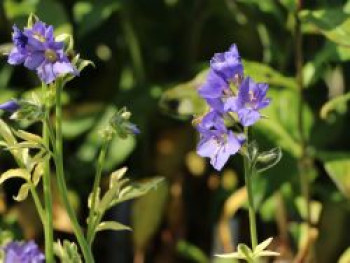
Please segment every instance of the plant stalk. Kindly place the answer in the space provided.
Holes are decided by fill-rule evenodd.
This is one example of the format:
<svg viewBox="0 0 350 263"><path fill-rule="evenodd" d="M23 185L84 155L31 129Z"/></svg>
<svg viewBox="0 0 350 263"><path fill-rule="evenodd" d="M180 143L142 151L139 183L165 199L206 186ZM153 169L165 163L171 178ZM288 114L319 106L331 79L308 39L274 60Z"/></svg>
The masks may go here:
<svg viewBox="0 0 350 263"><path fill-rule="evenodd" d="M302 0L298 0L297 10L295 14L295 63L297 75L297 82L299 98L298 103L298 131L300 139L301 151L301 155L299 159L299 171L301 190L302 195L306 205L306 212L305 219L308 225L310 225L310 204L308 174L308 167L307 140L304 133L304 105L305 101L303 93L304 88L303 79L303 65L304 61L302 45L303 41L301 29L301 22L298 15L302 8Z"/></svg>
<svg viewBox="0 0 350 263"><path fill-rule="evenodd" d="M45 256L48 263L54 262L53 243L53 214L52 197L50 171L50 160L51 159L47 158L44 163L43 186L44 197L45 209L45 219L43 222L44 227L45 245ZM50 147L49 134L47 122L43 121L42 126L43 126L42 131L43 141L46 148L49 149ZM50 112L50 108L48 104L47 99L45 96L47 93L47 86L42 82L42 95L44 100L45 106L45 119L49 117ZM34 199L36 197L33 195Z"/></svg>
<svg viewBox="0 0 350 263"><path fill-rule="evenodd" d="M253 169L249 163L249 162L248 158L244 156L244 166L245 182L247 190L248 196L248 203L249 219L250 231L252 250L254 251L256 247L258 244L257 231L255 213L254 202L252 184L252 177L254 173ZM249 141L248 138L248 128L245 128L245 133L246 139L247 145Z"/></svg>
<svg viewBox="0 0 350 263"><path fill-rule="evenodd" d="M73 230L76 236L77 240L79 244L86 262L89 263L93 263L94 261L92 253L86 241L82 230L80 226L76 216L74 210L71 205L68 198L68 190L66 184L64 175L63 156L63 149L62 126L62 116L61 93L63 88L61 79L58 79L56 85L56 135L55 140L54 155L56 166L56 170L58 186L59 192L69 217L72 224Z"/></svg>
<svg viewBox="0 0 350 263"><path fill-rule="evenodd" d="M94 218L96 210L96 201L98 192L98 188L100 184L102 173L103 168L108 147L110 140L106 139L105 139L102 146L99 156L97 166L95 178L93 186L91 199L91 203L88 220L87 243L91 246L93 241L94 233L94 228L95 222Z"/></svg>

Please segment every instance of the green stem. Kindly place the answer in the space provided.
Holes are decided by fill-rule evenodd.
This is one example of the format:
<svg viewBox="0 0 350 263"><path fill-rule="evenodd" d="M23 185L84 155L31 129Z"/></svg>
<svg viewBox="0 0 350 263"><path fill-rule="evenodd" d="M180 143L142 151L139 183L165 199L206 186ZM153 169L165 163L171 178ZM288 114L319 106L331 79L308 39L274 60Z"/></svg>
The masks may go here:
<svg viewBox="0 0 350 263"><path fill-rule="evenodd" d="M73 230L75 234L85 259L85 262L90 263L94 262L93 256L91 251L86 241L82 230L80 226L76 216L74 210L71 205L68 196L68 190L66 184L64 175L63 158L63 150L62 127L62 107L61 102L62 80L58 79L56 86L56 135L55 140L54 155L56 166L56 170L58 186L59 192L68 215L72 224Z"/></svg>
<svg viewBox="0 0 350 263"><path fill-rule="evenodd" d="M92 191L91 202L90 210L88 220L88 224L87 241L90 246L92 245L94 234L94 226L95 224L94 219L96 207L96 201L98 192L98 188L100 184L102 172L109 142L108 138L107 140L106 138L102 146L98 160L95 179L94 182Z"/></svg>
<svg viewBox="0 0 350 263"><path fill-rule="evenodd" d="M50 158L46 158L44 165L43 186L45 209L44 234L45 238L45 253L46 261L50 263L54 262L53 243L53 212L52 199L50 167ZM47 123L43 120L43 141L46 148L49 149L50 142L49 141L49 135ZM45 97L44 97L45 107L45 118L49 118L48 117L50 113L50 109ZM42 96L45 96L47 93L47 86L42 82Z"/></svg>
<svg viewBox="0 0 350 263"><path fill-rule="evenodd" d="M42 206L41 202L37 193L34 185L31 182L30 187L31 195L32 195L35 206L40 218L43 225L45 224L46 220L45 216L45 212Z"/></svg>
<svg viewBox="0 0 350 263"><path fill-rule="evenodd" d="M295 13L295 63L297 75L297 83L299 96L298 107L298 131L300 139L301 151L301 155L299 159L299 175L300 179L301 193L305 202L306 206L306 219L308 226L310 223L310 205L308 173L308 166L307 162L309 158L307 151L307 140L304 133L304 96L303 92L304 88L303 77L303 52L302 45L303 41L301 29L301 22L298 15L302 8L302 0L298 0L297 10Z"/></svg>
<svg viewBox="0 0 350 263"><path fill-rule="evenodd" d="M251 240L252 250L254 251L256 247L258 244L257 231L255 213L253 194L252 184L253 168L250 166L248 158L244 156L244 164L245 182L247 190L248 196L248 202L249 218L250 230ZM248 130L249 129L245 128L245 132L247 144L248 144L249 140L248 139Z"/></svg>

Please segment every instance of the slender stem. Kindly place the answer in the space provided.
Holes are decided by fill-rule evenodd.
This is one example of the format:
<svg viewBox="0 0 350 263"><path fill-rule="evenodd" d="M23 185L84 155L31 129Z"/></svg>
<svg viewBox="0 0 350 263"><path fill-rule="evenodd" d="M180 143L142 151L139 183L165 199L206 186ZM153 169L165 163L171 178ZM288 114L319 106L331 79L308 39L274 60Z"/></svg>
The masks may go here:
<svg viewBox="0 0 350 263"><path fill-rule="evenodd" d="M299 171L301 190L302 195L306 204L306 220L309 225L310 223L310 208L309 193L308 170L308 166L307 162L308 158L307 150L307 140L304 133L304 104L305 102L303 92L304 87L303 80L303 54L302 45L303 41L301 29L301 22L298 15L302 8L302 0L299 0L298 3L297 10L295 14L295 63L297 74L297 81L299 97L298 104L298 131L300 139L301 151L301 155L299 161Z"/></svg>
<svg viewBox="0 0 350 263"><path fill-rule="evenodd" d="M96 201L98 192L98 188L100 184L102 172L104 164L108 146L109 142L109 140L105 139L100 152L97 165L96 174L93 186L91 200L90 213L89 211L88 224L87 241L91 247L91 245L93 241L94 223L94 219L96 207Z"/></svg>
<svg viewBox="0 0 350 263"><path fill-rule="evenodd" d="M33 200L42 223L44 225L46 221L45 214L45 212L42 206L41 202L37 193L34 185L32 184L31 183L30 188L31 194L33 198Z"/></svg>
<svg viewBox="0 0 350 263"><path fill-rule="evenodd" d="M72 224L73 230L76 236L86 262L90 263L94 262L93 256L91 251L86 241L82 230L80 226L76 216L74 210L71 205L68 198L68 191L65 180L64 173L63 161L62 126L62 107L61 102L62 80L57 80L56 87L56 138L54 150L54 155L56 166L56 170L58 186L63 202L69 217Z"/></svg>
<svg viewBox="0 0 350 263"><path fill-rule="evenodd" d="M46 158L44 165L43 184L44 197L45 207L45 215L46 213L44 224L45 247L45 251L46 261L50 263L50 262L54 262L53 243L53 212L52 199L50 167L50 158ZM49 139L48 126L44 120L42 124L43 126L43 142L48 150L50 144ZM50 113L50 109L47 102L47 98L44 97L45 109L45 118L49 118L48 117ZM47 94L47 86L42 82L42 96L46 96L44 95Z"/></svg>
<svg viewBox="0 0 350 263"><path fill-rule="evenodd" d="M249 220L250 228L251 242L253 252L254 250L258 244L257 231L255 213L253 194L252 183L252 177L254 172L252 167L250 166L249 161L244 155L244 162L245 182L246 186L248 195L248 200ZM247 143L247 145L249 141L248 138L248 129L246 128L244 129Z"/></svg>

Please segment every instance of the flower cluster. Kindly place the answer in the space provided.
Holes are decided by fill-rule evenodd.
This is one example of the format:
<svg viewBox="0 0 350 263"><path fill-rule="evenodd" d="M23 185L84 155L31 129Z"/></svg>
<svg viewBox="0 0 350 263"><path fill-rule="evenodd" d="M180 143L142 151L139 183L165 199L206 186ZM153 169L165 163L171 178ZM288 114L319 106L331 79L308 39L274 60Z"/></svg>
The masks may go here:
<svg viewBox="0 0 350 263"><path fill-rule="evenodd" d="M20 242L12 242L8 244L3 248L5 252L5 258L4 263L12 263L16 262L27 263L39 263L44 262L45 258L44 254L40 251L37 245L32 241L26 243Z"/></svg>
<svg viewBox="0 0 350 263"><path fill-rule="evenodd" d="M234 119L236 123L240 123L244 127L251 126L261 118L260 110L264 108L270 104L270 99L266 98L266 93L268 88L268 84L256 83L249 77L244 76L244 71L242 62L236 45L232 45L227 52L215 54L210 62L210 69L205 83L198 90L200 96L205 99L211 109L200 121L197 125L197 129L201 136L197 149L198 154L203 157L210 157L212 166L217 170L221 170L231 155L237 154L245 140L243 134L237 134L230 130L224 122L225 118Z"/></svg>
<svg viewBox="0 0 350 263"><path fill-rule="evenodd" d="M23 64L26 68L36 71L40 79L47 84L52 83L57 77L68 74L78 75L78 72L69 60L64 50L64 42L56 41L54 35L52 26L47 25L40 21L36 21L32 27L28 27L21 31L17 26L13 26L13 35L12 37L14 46L8 58L8 63L14 65Z"/></svg>

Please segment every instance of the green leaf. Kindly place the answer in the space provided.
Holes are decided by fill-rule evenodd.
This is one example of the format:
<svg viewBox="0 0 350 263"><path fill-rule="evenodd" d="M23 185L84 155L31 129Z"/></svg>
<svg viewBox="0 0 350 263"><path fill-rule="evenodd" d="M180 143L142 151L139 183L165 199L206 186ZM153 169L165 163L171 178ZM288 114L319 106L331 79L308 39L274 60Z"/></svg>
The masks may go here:
<svg viewBox="0 0 350 263"><path fill-rule="evenodd" d="M244 255L245 259L248 261L254 260L253 259L253 254L252 250L246 245L241 243L239 245L238 243L237 249L238 253L242 255Z"/></svg>
<svg viewBox="0 0 350 263"><path fill-rule="evenodd" d="M281 160L282 156L282 152L280 148L278 146L277 148L271 149L271 150L259 153L259 155L257 159L256 166L257 172L261 173L273 167L274 166Z"/></svg>
<svg viewBox="0 0 350 263"><path fill-rule="evenodd" d="M95 196L96 198L94 204L95 204L94 207L99 207L100 203L101 188L99 187L98 186L96 192L97 192ZM92 199L93 193L90 193L88 199L88 208L91 209Z"/></svg>
<svg viewBox="0 0 350 263"><path fill-rule="evenodd" d="M302 22L303 30L308 33L320 33L322 34L331 41L343 46L350 47L350 14L344 12L343 8L332 8L334 9L314 10L316 11L308 10L304 10L300 12L299 16Z"/></svg>
<svg viewBox="0 0 350 263"><path fill-rule="evenodd" d="M272 251L263 251L259 252L259 257L265 257L276 256L280 256L280 253Z"/></svg>
<svg viewBox="0 0 350 263"><path fill-rule="evenodd" d="M325 168L328 174L335 184L342 194L348 198L350 198L350 156L348 153L324 152L319 152L318 156L324 163Z"/></svg>
<svg viewBox="0 0 350 263"><path fill-rule="evenodd" d="M0 178L0 184L4 183L7 180L13 178L21 178L27 181L31 180L30 179L30 174L24 169L19 168L17 169L11 169L3 173Z"/></svg>
<svg viewBox="0 0 350 263"><path fill-rule="evenodd" d="M350 92L336 97L330 100L323 105L320 111L320 117L323 119L327 119L327 118L331 112L340 108L345 109L347 108L347 103L350 99Z"/></svg>
<svg viewBox="0 0 350 263"><path fill-rule="evenodd" d="M9 19L13 19L18 17L25 16L29 15L31 12L35 12L37 6L40 1L38 0L27 0L23 1L9 0L5 0L4 3L5 14Z"/></svg>
<svg viewBox="0 0 350 263"><path fill-rule="evenodd" d="M349 263L350 261L350 247L348 248L344 251L339 259L338 263Z"/></svg>
<svg viewBox="0 0 350 263"><path fill-rule="evenodd" d="M177 85L171 88L164 91L159 102L159 106L163 112L176 118L184 119L188 119L193 117L193 115L197 115L201 114L205 111L207 107L205 101L198 96L197 90L205 81L208 70L203 70L197 74L193 80Z"/></svg>
<svg viewBox="0 0 350 263"><path fill-rule="evenodd" d="M132 222L133 234L133 239L136 249L144 248L149 241L157 230L160 224L163 217L163 214L168 196L168 186L165 182L158 185L158 186L156 191L151 191L147 194L133 202L132 213L131 218Z"/></svg>
<svg viewBox="0 0 350 263"><path fill-rule="evenodd" d="M43 144L43 141L41 137L37 135L27 132L23 130L17 130L19 131L14 131L15 135L20 138L26 141L38 144Z"/></svg>
<svg viewBox="0 0 350 263"><path fill-rule="evenodd" d="M182 240L180 240L177 244L176 248L179 253L182 256L190 260L192 261L190 262L204 263L208 263L209 261L208 257L205 254L201 249L194 245L186 241Z"/></svg>
<svg viewBox="0 0 350 263"><path fill-rule="evenodd" d="M39 183L42 176L44 172L44 163L42 162L40 162L35 166L32 177L32 182L36 187L38 183Z"/></svg>
<svg viewBox="0 0 350 263"><path fill-rule="evenodd" d="M74 243L67 240L64 240L62 246L61 241L59 241L54 243L54 250L55 254L59 257L61 262L78 263L82 263L81 255L79 254L77 245Z"/></svg>
<svg viewBox="0 0 350 263"><path fill-rule="evenodd" d="M273 240L273 238L271 237L267 239L262 242L256 246L255 251L254 249L254 254L255 254L259 253L263 251L270 245Z"/></svg>
<svg viewBox="0 0 350 263"><path fill-rule="evenodd" d="M28 195L29 191L31 187L30 183L25 183L23 184L22 184L18 193L17 196L12 197L17 201L20 202L26 199Z"/></svg>
<svg viewBox="0 0 350 263"><path fill-rule="evenodd" d="M1 137L5 140L8 145L11 146L17 143L16 139L15 138L12 133L11 129L9 127L4 121L0 119L0 133Z"/></svg>
<svg viewBox="0 0 350 263"><path fill-rule="evenodd" d="M132 229L130 227L115 221L104 221L106 222L102 222L97 226L96 231L96 232L101 231L111 230L118 231L125 230L132 231Z"/></svg>
<svg viewBox="0 0 350 263"><path fill-rule="evenodd" d="M243 60L244 69L245 75L249 75L255 82L261 82L266 83L273 86L278 87L295 90L297 90L297 87L295 79L290 77L287 77L283 75L269 66L265 64L258 62Z"/></svg>
<svg viewBox="0 0 350 263"><path fill-rule="evenodd" d="M90 32L98 27L114 13L120 9L121 5L119 1L113 0L100 0L98 1L80 1L75 4L73 8L73 12L74 18L78 25L78 32L80 36L82 36Z"/></svg>
<svg viewBox="0 0 350 263"><path fill-rule="evenodd" d="M246 258L245 255L242 254L238 252L232 252L234 253L218 254L214 255L217 257L224 258L242 259L242 260Z"/></svg>
<svg viewBox="0 0 350 263"><path fill-rule="evenodd" d="M118 169L119 170L113 172L110 176L110 179L109 188L113 188L123 177L127 171L128 168L126 167L125 167Z"/></svg>

